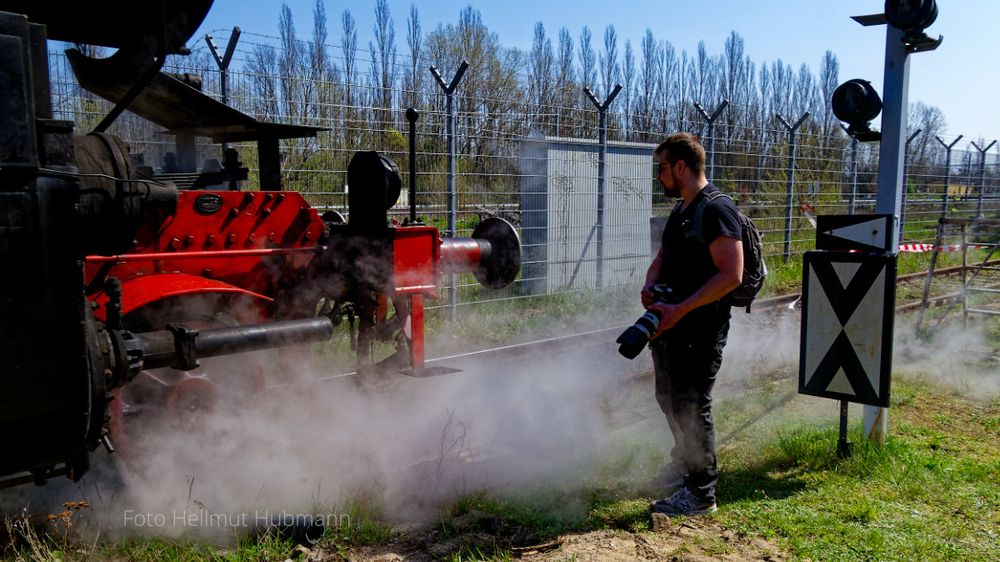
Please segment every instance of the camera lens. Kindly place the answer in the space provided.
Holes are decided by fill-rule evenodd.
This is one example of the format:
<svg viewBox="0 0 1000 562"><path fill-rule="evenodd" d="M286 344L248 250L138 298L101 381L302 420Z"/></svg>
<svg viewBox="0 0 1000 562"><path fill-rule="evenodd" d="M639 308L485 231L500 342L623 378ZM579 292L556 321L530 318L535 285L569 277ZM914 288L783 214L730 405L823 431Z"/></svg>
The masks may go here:
<svg viewBox="0 0 1000 562"><path fill-rule="evenodd" d="M633 359L640 353L647 343L651 335L655 332L660 320L659 314L649 309L645 314L636 321L636 323L626 329L615 341L620 344L619 353L629 359Z"/></svg>

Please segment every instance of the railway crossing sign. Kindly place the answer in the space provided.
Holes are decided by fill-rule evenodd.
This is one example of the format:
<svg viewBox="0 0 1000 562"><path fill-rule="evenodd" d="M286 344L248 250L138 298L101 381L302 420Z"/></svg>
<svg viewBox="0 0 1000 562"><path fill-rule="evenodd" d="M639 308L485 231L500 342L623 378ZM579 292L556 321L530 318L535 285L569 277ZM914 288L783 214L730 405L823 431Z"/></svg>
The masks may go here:
<svg viewBox="0 0 1000 562"><path fill-rule="evenodd" d="M803 264L803 302L800 355L799 393L842 400L875 406L888 407L889 399L896 272L896 257L890 254L878 254L813 251L805 253Z"/></svg>
<svg viewBox="0 0 1000 562"><path fill-rule="evenodd" d="M894 252L892 245L894 238L892 229L894 218L892 214L876 214L872 215L821 215L817 217L816 232L817 230L816 250L855 250L869 252Z"/></svg>

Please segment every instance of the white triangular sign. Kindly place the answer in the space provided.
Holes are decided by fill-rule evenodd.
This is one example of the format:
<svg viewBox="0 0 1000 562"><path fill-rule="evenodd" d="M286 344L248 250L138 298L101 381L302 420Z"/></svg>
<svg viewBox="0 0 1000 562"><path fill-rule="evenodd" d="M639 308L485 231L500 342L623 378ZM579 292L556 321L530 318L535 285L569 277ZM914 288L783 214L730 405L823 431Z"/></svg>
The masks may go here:
<svg viewBox="0 0 1000 562"><path fill-rule="evenodd" d="M835 392L847 395L855 395L856 393L850 383L842 367L840 368L831 380L826 390L830 392Z"/></svg>
<svg viewBox="0 0 1000 562"><path fill-rule="evenodd" d="M832 236L857 242L866 245L879 248L885 248L886 240L886 231L884 233L885 219L881 218L875 219L851 225L833 229L824 233Z"/></svg>
<svg viewBox="0 0 1000 562"><path fill-rule="evenodd" d="M861 262L840 262L831 264L834 271L837 275L841 285L841 287L846 289L861 266Z"/></svg>

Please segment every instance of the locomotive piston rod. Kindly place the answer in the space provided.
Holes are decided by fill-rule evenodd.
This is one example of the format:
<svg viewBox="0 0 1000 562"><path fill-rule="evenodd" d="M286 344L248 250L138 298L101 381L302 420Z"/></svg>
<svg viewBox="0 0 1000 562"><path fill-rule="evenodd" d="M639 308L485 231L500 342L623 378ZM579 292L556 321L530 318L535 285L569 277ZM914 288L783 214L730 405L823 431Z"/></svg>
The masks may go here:
<svg viewBox="0 0 1000 562"><path fill-rule="evenodd" d="M333 323L328 317L271 322L260 324L195 330L182 325L170 325L167 330L132 334L123 334L124 344L130 359L130 375L134 376L139 370L170 367L182 370L192 370L198 366L198 359L329 340L333 334Z"/></svg>

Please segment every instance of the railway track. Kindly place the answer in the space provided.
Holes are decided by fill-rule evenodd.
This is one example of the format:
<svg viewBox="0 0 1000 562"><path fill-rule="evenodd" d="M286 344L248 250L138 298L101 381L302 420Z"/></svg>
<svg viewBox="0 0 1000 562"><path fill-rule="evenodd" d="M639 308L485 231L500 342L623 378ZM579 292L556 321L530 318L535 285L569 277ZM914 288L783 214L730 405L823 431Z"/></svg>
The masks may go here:
<svg viewBox="0 0 1000 562"><path fill-rule="evenodd" d="M427 368L423 373L406 373L416 377L437 376L459 371L465 366L481 363L495 364L500 363L508 364L529 360L542 354L548 356L602 345L612 347L615 340L629 325L623 324L600 329L508 345L437 357L425 361ZM754 303L753 312L769 314L795 310L801 298L800 292L761 299ZM960 297L960 293L954 292L929 298L929 307L944 306L956 302ZM897 276L897 285L924 283L928 272L924 271ZM956 266L935 270L935 278L960 275L963 267ZM916 309L921 306L920 298L897 304L896 310L902 312ZM354 376L357 371L324 377L319 380L329 380ZM1000 266L1000 259L985 263L989 267Z"/></svg>

